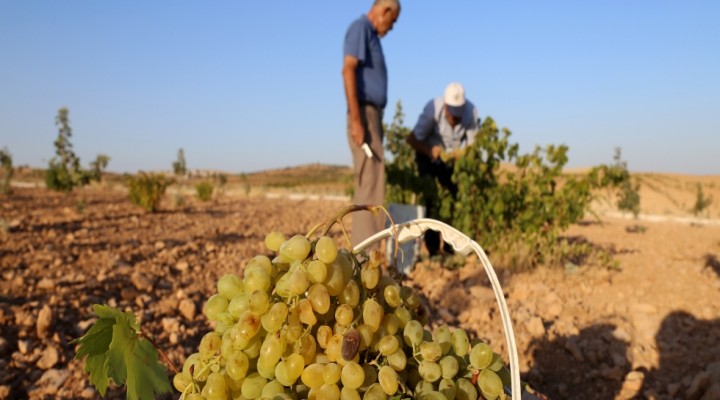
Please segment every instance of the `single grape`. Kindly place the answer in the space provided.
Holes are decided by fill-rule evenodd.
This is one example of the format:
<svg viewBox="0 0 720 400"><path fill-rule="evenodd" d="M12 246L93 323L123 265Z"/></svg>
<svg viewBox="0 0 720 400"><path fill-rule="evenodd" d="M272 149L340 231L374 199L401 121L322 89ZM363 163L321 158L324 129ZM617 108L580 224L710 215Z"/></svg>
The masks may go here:
<svg viewBox="0 0 720 400"><path fill-rule="evenodd" d="M229 302L223 295L215 294L210 297L204 305L203 312L209 320L216 320L218 314L226 311L228 307Z"/></svg>
<svg viewBox="0 0 720 400"><path fill-rule="evenodd" d="M316 354L317 344L315 339L312 335L309 334L301 336L300 340L295 342L294 347L294 351L298 354L303 357L305 365L310 364L315 358Z"/></svg>
<svg viewBox="0 0 720 400"><path fill-rule="evenodd" d="M442 377L447 379L451 379L455 377L459 370L459 364L455 356L448 355L441 358L439 362L442 372Z"/></svg>
<svg viewBox="0 0 720 400"><path fill-rule="evenodd" d="M423 331L422 326L419 322L415 320L410 320L406 325L403 331L403 335L405 342L409 345L419 346L423 340Z"/></svg>
<svg viewBox="0 0 720 400"><path fill-rule="evenodd" d="M285 386L275 379L270 381L263 387L260 398L264 398L275 399L275 396L285 394Z"/></svg>
<svg viewBox="0 0 720 400"><path fill-rule="evenodd" d="M442 371L440 365L436 363L428 361L421 361L418 367L418 371L421 377L425 380L429 382L435 382L440 379L442 375Z"/></svg>
<svg viewBox="0 0 720 400"><path fill-rule="evenodd" d="M397 338L393 335L386 335L380 339L378 345L378 349L380 353L386 356L390 355L399 350L400 344Z"/></svg>
<svg viewBox="0 0 720 400"><path fill-rule="evenodd" d="M297 306L298 312L299 310L300 321L305 324L311 326L315 325L317 323L317 319L313 310L313 308L309 300L303 299L298 302Z"/></svg>
<svg viewBox="0 0 720 400"><path fill-rule="evenodd" d="M392 314L388 314L386 313L383 317L381 324L381 328L388 334L393 335L397 334L401 328L401 323L399 319L396 315Z"/></svg>
<svg viewBox="0 0 720 400"><path fill-rule="evenodd" d="M395 370L388 366L384 366L379 369L378 375L378 379L381 386L385 394L392 395L396 393L399 385L397 373Z"/></svg>
<svg viewBox="0 0 720 400"><path fill-rule="evenodd" d="M270 305L269 300L268 294L264 291L256 290L251 295L248 302L249 304L249 310L253 313L257 315L261 315L265 313L268 309Z"/></svg>
<svg viewBox="0 0 720 400"><path fill-rule="evenodd" d="M330 400L340 400L340 389L335 383L329 384L326 383L317 389L317 399Z"/></svg>
<svg viewBox="0 0 720 400"><path fill-rule="evenodd" d="M472 366L477 369L484 369L488 367L491 363L493 358L493 352L489 345L481 342L475 345L470 352L469 359Z"/></svg>
<svg viewBox="0 0 720 400"><path fill-rule="evenodd" d="M346 285L338 299L341 304L346 304L352 307L356 307L359 303L360 294L360 290L358 284L354 280L350 280Z"/></svg>
<svg viewBox="0 0 720 400"><path fill-rule="evenodd" d="M320 283L324 282L327 277L328 269L327 265L323 262L319 260L313 260L308 264L307 269L307 274L308 278L311 283Z"/></svg>
<svg viewBox="0 0 720 400"><path fill-rule="evenodd" d="M242 280L238 275L234 274L226 274L219 279L217 285L218 293L227 299L232 299L236 296L244 292L244 286Z"/></svg>
<svg viewBox="0 0 720 400"><path fill-rule="evenodd" d="M340 400L361 400L360 394L359 393L356 389L352 389L346 386L344 386L341 390L340 396Z"/></svg>
<svg viewBox="0 0 720 400"><path fill-rule="evenodd" d="M227 358L225 366L226 372L231 379L238 380L245 378L249 367L249 360L247 356L244 352L240 351L235 351Z"/></svg>
<svg viewBox="0 0 720 400"><path fill-rule="evenodd" d="M330 264L336 260L338 253L338 249L333 239L327 236L322 236L317 242L315 248L315 254L319 260L326 264Z"/></svg>
<svg viewBox="0 0 720 400"><path fill-rule="evenodd" d="M216 332L210 332L202 337L199 347L199 352L200 356L203 360L207 360L211 358L216 356L219 352L221 347L222 341L222 337Z"/></svg>
<svg viewBox="0 0 720 400"><path fill-rule="evenodd" d="M291 274L288 285L288 289L292 294L297 295L303 294L306 292L310 282L305 271L301 268L296 268Z"/></svg>
<svg viewBox="0 0 720 400"><path fill-rule="evenodd" d="M335 313L335 318L338 324L342 326L348 326L353 321L354 315L353 308L346 304L342 304L336 308Z"/></svg>
<svg viewBox="0 0 720 400"><path fill-rule="evenodd" d="M270 277L274 276L276 271L271 261L267 256L263 255L259 255L254 257L247 263L245 268L246 270L253 267L261 267L267 272Z"/></svg>
<svg viewBox="0 0 720 400"><path fill-rule="evenodd" d="M363 369L358 363L350 362L343 367L341 371L341 379L343 386L352 389L356 389L360 387L364 382L365 376Z"/></svg>
<svg viewBox="0 0 720 400"><path fill-rule="evenodd" d="M295 260L300 261L304 260L308 256L311 247L310 242L307 238L301 235L295 235L289 239L281 245L280 250L281 256L287 259L295 261Z"/></svg>
<svg viewBox="0 0 720 400"><path fill-rule="evenodd" d="M187 387L192 384L192 376L188 373L181 372L174 375L173 380L173 385L179 392L184 392Z"/></svg>
<svg viewBox="0 0 720 400"><path fill-rule="evenodd" d="M363 319L364 323L368 325L372 328L373 332L378 330L384 314L383 308L378 302L371 298L365 301L363 308Z"/></svg>
<svg viewBox="0 0 720 400"><path fill-rule="evenodd" d="M439 343L433 342L425 342L420 345L420 350L423 360L433 362L438 361L442 354L442 349Z"/></svg>
<svg viewBox="0 0 720 400"><path fill-rule="evenodd" d="M311 285L308 291L308 299L311 304L313 309L319 314L323 314L327 313L330 307L330 295L326 287L323 284L317 283L312 285Z"/></svg>
<svg viewBox="0 0 720 400"><path fill-rule="evenodd" d="M338 262L334 262L328 266L328 272L325 281L322 283L327 287L328 293L332 296L337 296L341 294L344 288L346 283L342 266Z"/></svg>
<svg viewBox="0 0 720 400"><path fill-rule="evenodd" d="M268 290L271 284L271 279L270 274L262 267L257 265L247 266L244 272L244 276L243 281L246 293L251 293L257 290L266 291Z"/></svg>
<svg viewBox="0 0 720 400"><path fill-rule="evenodd" d="M455 381L451 379L442 379L438 385L438 391L442 393L446 398L451 400L455 398L457 393Z"/></svg>
<svg viewBox="0 0 720 400"><path fill-rule="evenodd" d="M477 390L473 384L469 381L463 378L460 378L455 381L456 387L456 400L477 400L478 396Z"/></svg>
<svg viewBox="0 0 720 400"><path fill-rule="evenodd" d="M461 329L457 329L452 332L452 346L455 354L461 357L465 356L470 348L470 343L467 335L465 331Z"/></svg>
<svg viewBox="0 0 720 400"><path fill-rule="evenodd" d="M233 298L230 302L227 308L227 312L229 312L233 317L238 318L242 315L243 312L249 309L249 303L250 295L246 293L241 293Z"/></svg>
<svg viewBox="0 0 720 400"><path fill-rule="evenodd" d="M400 350L387 356L388 365L397 371L401 371L405 370L407 363L407 357L404 351Z"/></svg>
<svg viewBox="0 0 720 400"><path fill-rule="evenodd" d="M311 388L318 388L324 384L325 365L317 363L315 364L310 364L305 368L301 374L301 379L304 384Z"/></svg>
<svg viewBox="0 0 720 400"><path fill-rule="evenodd" d="M363 396L363 400L387 400L387 395L379 383L373 383L368 389Z"/></svg>
<svg viewBox="0 0 720 400"><path fill-rule="evenodd" d="M433 332L433 341L438 343L441 346L443 355L447 354L452 347L452 334L448 326L445 324L437 327Z"/></svg>
<svg viewBox="0 0 720 400"><path fill-rule="evenodd" d="M496 373L488 369L483 369L480 373L478 377L477 383L484 397L489 400L493 400L499 397L503 394L503 386L501 380Z"/></svg>
<svg viewBox="0 0 720 400"><path fill-rule="evenodd" d="M221 373L217 372L212 372L208 377L202 392L203 397L214 400L227 399L228 395L228 390L225 378Z"/></svg>
<svg viewBox="0 0 720 400"><path fill-rule="evenodd" d="M257 399L262 395L262 391L269 380L261 376L257 373L252 373L243 381L241 389L242 396L249 399Z"/></svg>
<svg viewBox="0 0 720 400"><path fill-rule="evenodd" d="M374 289L377 285L379 281L380 277L380 270L376 268L368 268L367 265L361 268L361 280L366 289Z"/></svg>
<svg viewBox="0 0 720 400"><path fill-rule="evenodd" d="M286 304L282 302L278 302L273 304L270 308L268 312L261 317L261 323L263 327L266 331L271 333L279 330L282 326L286 318L288 313L288 309Z"/></svg>
<svg viewBox="0 0 720 400"><path fill-rule="evenodd" d="M326 349L328 345L333 334L330 327L326 325L323 325L318 328L316 335L316 339L318 344L322 349Z"/></svg>
<svg viewBox="0 0 720 400"><path fill-rule="evenodd" d="M285 240L285 236L281 232L273 231L266 235L264 242L265 246L270 250L276 252L278 251L281 245Z"/></svg>
<svg viewBox="0 0 720 400"><path fill-rule="evenodd" d="M383 296L386 304L391 307L394 308L398 307L401 303L400 292L399 285L393 284L385 287L383 291Z"/></svg>
<svg viewBox="0 0 720 400"><path fill-rule="evenodd" d="M334 363L329 363L325 365L325 372L323 376L324 380L326 384L334 384L340 381L341 375L341 368L338 364Z"/></svg>

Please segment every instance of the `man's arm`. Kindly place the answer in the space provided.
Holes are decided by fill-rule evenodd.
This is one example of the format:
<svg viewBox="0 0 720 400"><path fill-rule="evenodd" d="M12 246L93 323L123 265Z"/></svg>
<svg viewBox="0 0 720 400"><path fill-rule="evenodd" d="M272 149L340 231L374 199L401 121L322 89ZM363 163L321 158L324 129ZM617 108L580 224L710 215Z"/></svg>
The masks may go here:
<svg viewBox="0 0 720 400"><path fill-rule="evenodd" d="M413 132L407 136L406 141L410 146L418 152L425 155L435 161L440 155L443 149L440 145L431 146L424 142L419 140L415 136Z"/></svg>
<svg viewBox="0 0 720 400"><path fill-rule="evenodd" d="M347 54L344 58L342 73L348 108L350 121L351 134L354 141L358 147L362 145L364 141L364 131L360 111L360 106L358 101L357 88L357 82L356 71L358 63L358 59Z"/></svg>

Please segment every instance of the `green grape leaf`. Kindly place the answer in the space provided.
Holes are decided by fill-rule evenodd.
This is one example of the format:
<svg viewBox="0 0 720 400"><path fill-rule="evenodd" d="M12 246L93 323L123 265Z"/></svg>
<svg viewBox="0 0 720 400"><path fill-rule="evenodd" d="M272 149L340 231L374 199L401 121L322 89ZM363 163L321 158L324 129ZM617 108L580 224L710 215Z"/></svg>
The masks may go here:
<svg viewBox="0 0 720 400"><path fill-rule="evenodd" d="M99 319L94 323L85 335L72 341L71 344L79 344L75 359L86 358L84 370L90 374L90 381L104 397L111 378L117 385L127 385L127 398L131 400L153 400L157 394L171 392L172 390L163 366L159 364L157 351L150 342L140 336L139 326L134 315L129 312L125 313L107 306L95 305L94 310Z"/></svg>

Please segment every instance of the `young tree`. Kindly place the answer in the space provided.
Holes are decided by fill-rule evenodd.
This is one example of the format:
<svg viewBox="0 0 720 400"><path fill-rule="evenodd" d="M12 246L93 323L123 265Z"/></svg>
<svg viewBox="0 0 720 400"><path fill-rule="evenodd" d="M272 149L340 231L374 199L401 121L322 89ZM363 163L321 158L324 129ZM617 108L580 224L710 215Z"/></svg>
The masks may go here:
<svg viewBox="0 0 720 400"><path fill-rule="evenodd" d="M4 171L2 182L0 185L0 194L5 194L10 193L10 181L14 173L13 163L12 156L7 148L3 148L0 152L0 165Z"/></svg>
<svg viewBox="0 0 720 400"><path fill-rule="evenodd" d="M89 175L91 180L95 180L97 182L101 182L102 178L102 174L106 168L110 160L110 156L103 154L98 154L95 161L90 163L90 168Z"/></svg>
<svg viewBox="0 0 720 400"><path fill-rule="evenodd" d="M610 188L617 189L617 206L620 211L624 211L631 212L636 219L640 212L640 184L636 180L633 186L632 178L627 166L627 162L622 160L621 151L621 147L615 147L614 164L605 168L603 177L604 183Z"/></svg>
<svg viewBox="0 0 720 400"><path fill-rule="evenodd" d="M172 163L173 171L176 176L183 177L186 175L187 171L185 158L183 148L179 148L177 155L177 160Z"/></svg>
<svg viewBox="0 0 720 400"><path fill-rule="evenodd" d="M705 196L705 195L702 189L702 186L699 182L697 185L696 198L694 206L691 210L696 217L711 205L713 200L712 196Z"/></svg>
<svg viewBox="0 0 720 400"><path fill-rule="evenodd" d="M83 174L80 168L80 160L73 151L70 140L72 136L72 130L69 124L69 120L68 115L70 111L66 108L60 108L56 117L56 124L58 127L58 135L54 143L56 151L56 156L51 159L46 174L46 181L47 187L53 190L70 192L75 187L83 184Z"/></svg>

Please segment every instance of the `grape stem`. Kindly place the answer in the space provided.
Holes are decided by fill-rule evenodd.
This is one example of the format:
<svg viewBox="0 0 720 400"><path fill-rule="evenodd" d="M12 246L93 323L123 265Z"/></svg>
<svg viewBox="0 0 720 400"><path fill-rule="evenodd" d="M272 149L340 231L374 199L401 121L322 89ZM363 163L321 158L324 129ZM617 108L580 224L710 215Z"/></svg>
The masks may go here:
<svg viewBox="0 0 720 400"><path fill-rule="evenodd" d="M149 342L161 355L170 366L175 373L178 375L179 371L175 365L170 359L166 353L151 339L148 335L141 331L137 334Z"/></svg>

